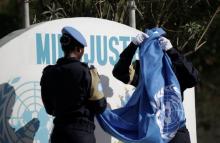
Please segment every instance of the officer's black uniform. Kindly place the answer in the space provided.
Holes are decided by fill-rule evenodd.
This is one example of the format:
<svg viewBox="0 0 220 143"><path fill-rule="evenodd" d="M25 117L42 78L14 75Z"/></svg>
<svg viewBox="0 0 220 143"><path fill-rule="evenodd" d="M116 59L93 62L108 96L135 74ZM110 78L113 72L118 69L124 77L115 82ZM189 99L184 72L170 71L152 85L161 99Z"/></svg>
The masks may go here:
<svg viewBox="0 0 220 143"><path fill-rule="evenodd" d="M169 50L168 49L167 53L171 59L173 65L173 69L175 73L180 84L182 98L183 100L183 92L186 88L190 88L194 86L195 86L198 81L198 73L191 63L187 61L185 57L179 53L176 49L173 48ZM129 70L130 64L131 66L132 59L135 53L138 46L137 46L131 42L127 48L120 54L120 58L119 60L114 67L113 72L113 76L125 83L129 83L132 85L137 86L139 78L140 64L138 60L136 60L134 64L134 68L135 72L131 80L131 76ZM190 143L190 140L189 133L186 127L182 127L184 128L179 129L173 140L170 141L170 143Z"/></svg>
<svg viewBox="0 0 220 143"><path fill-rule="evenodd" d="M98 100L92 101L88 100L90 96L91 79L91 75L89 69L87 65L74 58L68 58L64 57L59 59L56 65L50 65L45 68L42 75L41 82L42 100L46 109L47 113L55 117L54 122L54 128L51 137L51 143L95 143L94 128L95 130L94 119L95 114L101 113L105 110L106 106L106 102L105 98Z"/></svg>

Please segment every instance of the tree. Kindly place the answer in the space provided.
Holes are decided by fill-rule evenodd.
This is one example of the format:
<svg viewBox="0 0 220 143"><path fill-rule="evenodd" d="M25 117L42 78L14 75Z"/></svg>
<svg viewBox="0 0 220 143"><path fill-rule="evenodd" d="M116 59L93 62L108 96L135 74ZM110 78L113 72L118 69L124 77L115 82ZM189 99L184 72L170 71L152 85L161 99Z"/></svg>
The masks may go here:
<svg viewBox="0 0 220 143"><path fill-rule="evenodd" d="M206 38L205 36L213 19L215 18L219 11L218 7L220 3L220 1L218 0L214 2L207 0L136 0L137 10L137 29L143 30L146 28L156 27L160 27L164 28L167 32L168 36L172 41L175 47L176 47L187 55L194 53L196 51L206 43ZM42 0L37 3L42 5L43 9L41 9L40 16L38 11L39 21L56 19L66 17L78 17L82 16L89 17L97 17L111 20L126 24L128 24L128 7L127 0L80 0L82 1L74 0L46 0L43 2Z"/></svg>
<svg viewBox="0 0 220 143"><path fill-rule="evenodd" d="M62 18L66 16L66 14L63 8L56 8L56 6L54 2L52 2L52 4L46 6L48 9L48 11L44 11L42 14L46 16L48 19L46 20L52 20Z"/></svg>

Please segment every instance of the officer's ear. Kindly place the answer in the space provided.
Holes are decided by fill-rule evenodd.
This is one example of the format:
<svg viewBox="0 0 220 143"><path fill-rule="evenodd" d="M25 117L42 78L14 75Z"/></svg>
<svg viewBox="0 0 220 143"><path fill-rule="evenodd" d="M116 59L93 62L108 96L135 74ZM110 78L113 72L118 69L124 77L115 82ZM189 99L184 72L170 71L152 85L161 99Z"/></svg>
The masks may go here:
<svg viewBox="0 0 220 143"><path fill-rule="evenodd" d="M84 48L80 47L76 47L76 51L79 53L84 53Z"/></svg>

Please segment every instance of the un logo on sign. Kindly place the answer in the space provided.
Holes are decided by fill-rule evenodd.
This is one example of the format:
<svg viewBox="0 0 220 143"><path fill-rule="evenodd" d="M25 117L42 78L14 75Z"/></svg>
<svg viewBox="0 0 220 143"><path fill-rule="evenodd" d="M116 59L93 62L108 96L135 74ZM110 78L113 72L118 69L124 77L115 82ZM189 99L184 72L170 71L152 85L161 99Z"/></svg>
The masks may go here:
<svg viewBox="0 0 220 143"><path fill-rule="evenodd" d="M48 142L49 135L51 130L52 118L47 115L44 108L41 100L40 91L40 86L38 81L32 81L20 83L21 78L19 77L12 80L7 83L0 84L0 143L41 143Z"/></svg>

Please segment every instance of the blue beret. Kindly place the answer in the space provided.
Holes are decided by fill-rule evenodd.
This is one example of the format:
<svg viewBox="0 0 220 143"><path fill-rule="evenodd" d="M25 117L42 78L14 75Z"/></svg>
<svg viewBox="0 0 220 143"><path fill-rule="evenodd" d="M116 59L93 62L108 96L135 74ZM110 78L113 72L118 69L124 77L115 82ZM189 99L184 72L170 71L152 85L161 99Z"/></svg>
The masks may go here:
<svg viewBox="0 0 220 143"><path fill-rule="evenodd" d="M72 27L66 26L64 28L63 26L62 33L63 34L68 34L73 38L76 40L85 47L86 45L87 47L86 39L84 37L79 31Z"/></svg>

